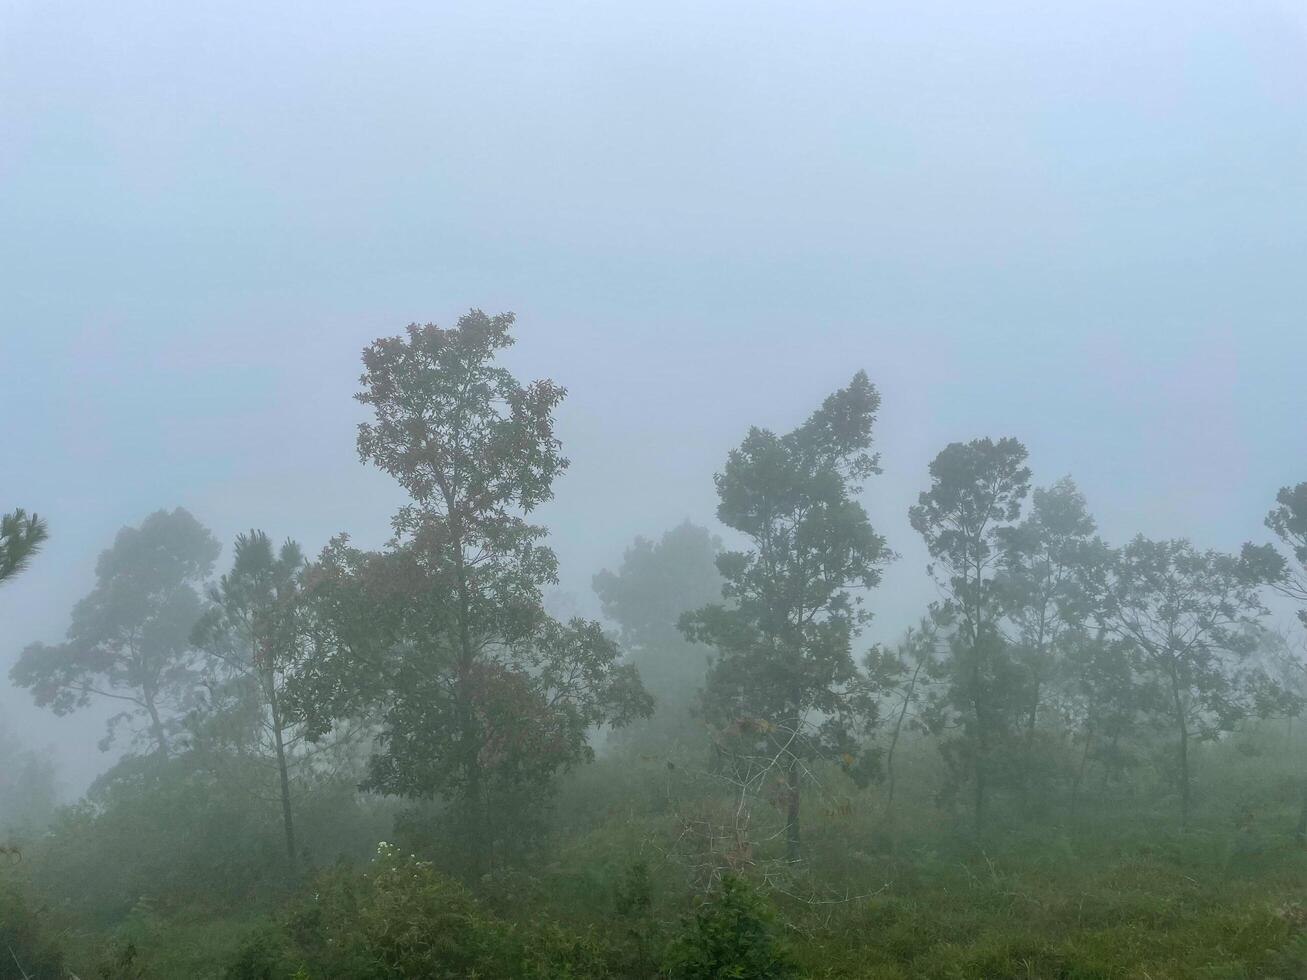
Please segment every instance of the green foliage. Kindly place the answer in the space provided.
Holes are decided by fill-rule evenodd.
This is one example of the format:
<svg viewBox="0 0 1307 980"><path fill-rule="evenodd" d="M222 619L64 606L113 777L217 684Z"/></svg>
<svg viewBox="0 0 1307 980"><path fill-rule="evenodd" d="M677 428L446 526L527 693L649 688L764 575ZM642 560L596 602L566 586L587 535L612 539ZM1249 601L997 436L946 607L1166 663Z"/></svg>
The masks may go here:
<svg viewBox="0 0 1307 980"><path fill-rule="evenodd" d="M590 757L587 730L606 724L619 726L653 708L633 669L619 664L618 648L593 622L557 623L542 608L542 586L556 582L556 556L543 542L547 531L524 518L552 496L553 479L568 465L552 427L564 390L547 379L522 386L495 358L511 344L512 314L490 317L472 310L451 330L411 325L407 337L382 338L366 349L359 400L373 409L374 420L359 426L359 456L395 477L411 498L394 518L395 539L385 554L363 555L339 540L326 550L311 574L313 615L323 628L316 637L315 656L302 669L298 706L318 732L339 717L375 708L381 726L366 785L376 791L422 800L440 797L450 802L445 816L462 841L473 874L484 872L494 841L514 836L514 820L547 796L556 773Z"/></svg>
<svg viewBox="0 0 1307 980"><path fill-rule="evenodd" d="M1198 550L1185 540L1155 541L1139 535L1118 551L1102 551L1096 563L1086 563L1084 579L1100 625L1132 653L1139 671L1152 678L1164 695L1153 703L1176 733L1174 773L1180 790L1182 824L1187 823L1191 804L1191 740L1211 738L1232 728L1237 721L1252 712L1270 713L1283 699L1283 691L1260 669L1252 668L1247 661L1257 647L1261 617L1266 613L1258 588L1265 583L1265 569L1249 558Z"/></svg>
<svg viewBox="0 0 1307 980"><path fill-rule="evenodd" d="M684 934L670 947L665 960L665 969L671 980L781 980L798 975L785 948L779 939L774 915L765 902L743 879L730 875L723 878L716 893L703 900L687 923Z"/></svg>
<svg viewBox="0 0 1307 980"><path fill-rule="evenodd" d="M703 685L709 662L704 647L689 643L676 626L682 614L720 598L722 582L715 563L722 544L705 529L687 521L668 531L656 542L639 536L625 551L618 572L604 570L593 576L593 587L602 604L603 615L618 624L625 658L639 670L641 679L656 701L655 716L621 731L619 743L644 752L700 748L703 728L692 717L693 701Z"/></svg>
<svg viewBox="0 0 1307 980"><path fill-rule="evenodd" d="M1011 540L1020 533L1016 524L1029 489L1030 469L1025 465L1027 450L1017 439L982 439L948 445L930 464L931 488L921 494L909 514L912 527L922 535L933 563L929 569L946 596L936 613L942 623L953 627L946 667L949 702L963 724L960 733L940 744L957 782L969 777L974 788L974 816L977 833L981 830L989 785L1003 775L1002 768L1008 761L1016 722L1029 701L1027 675L1002 630L1001 621L1009 609L1012 590L1002 572L1012 561Z"/></svg>
<svg viewBox="0 0 1307 980"><path fill-rule="evenodd" d="M56 807L58 795L53 764L48 757L25 746L0 725L0 842L11 839L27 840L43 832Z"/></svg>
<svg viewBox="0 0 1307 980"><path fill-rule="evenodd" d="M7 867L0 863L0 980L21 980L26 977L54 977L63 975L63 954L49 927L49 910L34 907L29 889L18 873L18 868L11 863ZM0 862L8 862L8 855L0 856Z"/></svg>
<svg viewBox="0 0 1307 980"><path fill-rule="evenodd" d="M171 738L194 703L199 673L190 634L202 611L198 588L210 571L221 548L208 531L186 510L154 512L137 528L123 528L96 564L97 587L74 607L66 643L54 646L36 642L25 648L9 675L16 685L31 689L36 703L63 716L98 699L106 699L123 709L111 718L101 748L108 746L120 722L140 723L137 737L161 755L169 754Z"/></svg>
<svg viewBox="0 0 1307 980"><path fill-rule="evenodd" d="M60 895L66 908L85 921L105 927L129 914L145 897L169 913L188 908L197 913L275 897L284 887L284 840L278 815L262 801L276 798L275 778L263 767L244 760L217 760L185 754L163 762L153 757L127 759L98 782L88 800L58 811L48 834L31 845L29 858L33 879L45 894ZM390 812L360 799L350 780L325 778L300 788L299 810L311 860L327 865L341 856L367 854L366 840L389 826Z"/></svg>
<svg viewBox="0 0 1307 980"><path fill-rule="evenodd" d="M276 552L267 533L255 530L236 537L233 567L210 592L211 606L194 628L192 641L209 654L208 696L191 722L198 739L210 739L241 754L250 753L275 765L289 873L295 875L299 858L295 835L291 780L302 757L297 750L304 734L288 712L287 676L301 660L305 637L300 577L305 562L298 544L288 539Z"/></svg>
<svg viewBox="0 0 1307 980"><path fill-rule="evenodd" d="M853 659L851 645L868 617L855 590L874 588L891 554L856 497L863 480L879 471L878 457L870 451L879 394L862 371L846 387L829 396L804 424L783 437L755 427L728 457L724 471L716 476L719 520L748 537L750 550L725 552L717 558L725 601L685 615L680 625L688 638L712 646L715 654L703 700L706 715L724 737L723 754L736 757L742 780L752 780L760 760L779 759L788 787L787 843L791 859L798 858L800 785L803 760L823 755L843 758L851 769L877 719L877 697Z"/></svg>
<svg viewBox="0 0 1307 980"><path fill-rule="evenodd" d="M659 722L609 742L595 766L594 730L648 716L652 700L600 623L549 616L543 595L558 570L543 527L528 522L567 465L553 427L563 390L547 380L523 386L497 360L511 342L512 317L471 312L452 330L414 326L365 350L359 456L395 477L410 496L383 551L361 552L339 535L311 565L258 530L238 537L232 569L201 597L219 546L186 511L156 512L100 556L95 589L74 610L66 644L25 649L11 676L61 715L101 697L119 701L150 753L124 756L79 803L54 812L51 769L0 734L0 829L12 834L0 848L0 979L78 975L106 980L257 980L847 978L1286 978L1307 976L1307 807L1302 662L1291 639L1264 633L1261 587L1307 602L1307 483L1281 490L1267 522L1281 547L1247 545L1239 557L1140 536L1118 550L1098 542L1083 498L1069 478L1029 495L1025 447L1011 439L951 443L935 459L910 521L926 543L943 600L898 646L854 657L868 613L860 604L892 556L856 498L880 465L870 446L880 396L862 371L790 434L751 429L716 479L719 518L747 542L733 552L690 523L628 549L619 572L594 576L603 609L667 706ZM0 519L0 581L19 570L44 538L44 524L20 511ZM967 836L952 801L969 781L989 831ZM687 735L689 690L700 680L712 745ZM879 711L893 718L887 745L877 744ZM800 791L809 803L799 849ZM1171 826L1177 796L1186 827Z"/></svg>
<svg viewBox="0 0 1307 980"><path fill-rule="evenodd" d="M104 958L95 975L102 980L146 980L146 976L139 963L139 950L134 942L129 940L113 945L106 953Z"/></svg>
<svg viewBox="0 0 1307 980"><path fill-rule="evenodd" d="M587 980L610 977L604 948L593 940L549 922L538 922L528 929L518 929L487 913L465 887L430 866L383 843L376 859L361 873L342 866L317 878L297 902L278 930L258 930L237 951L225 971L226 980L281 980L292 976L360 980L461 980L468 977Z"/></svg>
<svg viewBox="0 0 1307 980"><path fill-rule="evenodd" d="M1277 494L1277 504L1267 515L1265 523L1276 535L1291 557L1291 561L1282 555L1262 553L1248 545L1245 550L1245 560L1261 559L1259 564L1268 571L1267 577L1280 592L1289 598L1305 606L1298 611L1298 617L1307 627L1307 481L1292 487L1282 487Z"/></svg>
<svg viewBox="0 0 1307 980"><path fill-rule="evenodd" d="M0 584L10 579L28 567L31 560L48 537L47 524L35 514L27 514L21 507L0 517Z"/></svg>
<svg viewBox="0 0 1307 980"><path fill-rule="evenodd" d="M623 873L616 886L614 897L614 908L619 916L631 916L647 911L652 903L652 887L648 862L641 860L633 863Z"/></svg>

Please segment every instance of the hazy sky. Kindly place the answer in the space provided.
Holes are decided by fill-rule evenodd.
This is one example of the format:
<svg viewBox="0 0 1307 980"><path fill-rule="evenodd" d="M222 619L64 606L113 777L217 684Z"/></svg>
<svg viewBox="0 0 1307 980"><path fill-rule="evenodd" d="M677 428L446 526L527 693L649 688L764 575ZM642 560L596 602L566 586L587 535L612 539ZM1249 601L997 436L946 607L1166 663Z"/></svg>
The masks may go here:
<svg viewBox="0 0 1307 980"><path fill-rule="evenodd" d="M251 525L300 539L311 553L340 529L378 545L400 496L388 479L359 465L353 447L360 348L414 320L450 325L468 306L518 313L520 340L509 361L522 376L551 376L571 390L559 426L573 464L546 511L568 590L589 606L589 578L637 534L654 535L684 518L713 522L712 473L751 423L787 430L862 366L884 396L878 437L885 468L864 496L873 520L902 556L871 600L879 639L914 621L933 594L907 515L933 455L949 441L1012 434L1027 443L1038 483L1074 474L1108 537L1185 535L1222 549L1256 536L1277 487L1307 477L1307 1L697 3L164 3L0 0L0 320L5 428L0 507L27 506L49 518L53 538L32 570L0 593L3 671L29 640L57 641L115 530L161 507L187 506L224 541ZM55 743L68 783L78 786L105 762L94 747L100 722L52 719L0 678L0 711L32 743Z"/></svg>

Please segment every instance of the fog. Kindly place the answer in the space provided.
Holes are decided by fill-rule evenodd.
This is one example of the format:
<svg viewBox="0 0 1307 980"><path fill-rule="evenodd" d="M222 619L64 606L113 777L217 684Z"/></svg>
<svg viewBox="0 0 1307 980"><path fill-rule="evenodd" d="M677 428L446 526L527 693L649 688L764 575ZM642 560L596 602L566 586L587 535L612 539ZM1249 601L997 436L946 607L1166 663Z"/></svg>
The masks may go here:
<svg viewBox="0 0 1307 980"><path fill-rule="evenodd" d="M866 602L874 617L859 645L895 640L939 595L907 511L929 484L928 463L947 442L1012 435L1028 446L1036 486L1073 474L1106 540L1180 536L1226 552L1271 538L1262 522L1278 488L1307 479L1302 367L1307 361L1307 7L1300 0L1060 3L255 4L19 3L0 9L0 307L6 425L1 511L21 505L49 521L50 539L29 570L0 590L5 672L30 641L58 642L116 532L161 508L186 507L224 544L217 570L229 568L233 536L254 526L301 542L310 556L342 530L363 548L382 547L405 494L389 476L359 462L354 430L370 413L355 401L363 347L416 321L450 327L470 308L515 312L517 343L502 359L519 379L551 378L568 389L556 430L571 465L538 515L560 560L560 589L589 617L601 612L590 582L639 535L655 538L687 518L734 542L715 518L714 474L753 424L789 432L861 367L882 394L874 438L884 469L858 497L897 557ZM95 749L106 713L97 708L60 719L0 680L4 726L31 746L50 746L68 800L118 756Z"/></svg>
<svg viewBox="0 0 1307 980"><path fill-rule="evenodd" d="M15 4L0 15L0 236L10 497L48 517L54 532L39 570L5 590L8 658L31 639L57 640L115 530L160 507L187 506L224 541L252 525L315 545L341 529L379 545L399 496L389 480L358 465L353 446L359 349L413 321L449 323L469 306L516 311L521 324L512 367L568 386L559 432L573 463L547 511L566 589L589 601L588 579L634 536L713 516L712 474L748 424L786 426L856 365L865 367L885 396L879 438L887 473L866 494L868 509L899 555L875 601L879 633L908 626L932 592L905 516L938 445L995 431L1024 439L1044 480L1074 472L1106 533L1118 538L1144 527L1228 548L1258 534L1268 490L1293 481L1307 441L1300 417L1307 207L1307 9L1296 3L1189 3L1084 5L830 4L814 10L776 5L483 6L476 12L421 4L323 5ZM36 739L62 741L69 730L6 690L5 713ZM67 778L79 784L102 762L76 744L58 748Z"/></svg>

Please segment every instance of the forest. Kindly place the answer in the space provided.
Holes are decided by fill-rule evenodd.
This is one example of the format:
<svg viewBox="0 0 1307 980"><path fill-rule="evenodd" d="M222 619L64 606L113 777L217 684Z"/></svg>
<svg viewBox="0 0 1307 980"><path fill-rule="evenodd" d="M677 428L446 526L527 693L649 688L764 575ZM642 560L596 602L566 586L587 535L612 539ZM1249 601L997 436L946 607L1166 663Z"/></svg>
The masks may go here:
<svg viewBox="0 0 1307 980"><path fill-rule="evenodd" d="M357 457L403 490L385 546L360 548L346 528L328 541L294 542L250 512L247 532L220 542L198 515L165 499L107 542L59 643L17 636L9 682L58 717L98 711L111 764L75 802L60 798L54 766L16 730L0 731L0 979L235 980L891 978L1307 978L1307 482L1265 489L1265 535L1228 554L1162 536L1105 541L1074 475L1040 481L1019 433L998 433L939 446L907 518L930 557L924 575L937 596L894 643L866 637L873 616L904 601L880 587L901 543L882 536L880 395L874 375L849 364L846 383L779 431L751 426L711 473L717 510L627 544L621 562L591 578L602 618L583 618L557 589L560 563L537 516L571 462L555 426L560 404L588 396L508 369L515 317L472 309L449 328L414 324L363 349ZM0 523L0 580L41 577L43 551L61 532L35 499Z"/></svg>

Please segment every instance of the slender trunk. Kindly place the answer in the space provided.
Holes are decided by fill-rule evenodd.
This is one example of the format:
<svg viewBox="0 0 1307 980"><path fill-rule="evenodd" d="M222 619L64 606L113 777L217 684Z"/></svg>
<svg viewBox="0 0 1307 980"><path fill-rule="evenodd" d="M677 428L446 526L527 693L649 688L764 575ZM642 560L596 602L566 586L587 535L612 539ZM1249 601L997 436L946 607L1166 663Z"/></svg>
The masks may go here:
<svg viewBox="0 0 1307 980"><path fill-rule="evenodd" d="M1085 743L1077 773L1073 785L1070 810L1072 818L1077 815L1079 792L1084 778L1094 734L1093 726L1089 725L1086 732Z"/></svg>
<svg viewBox="0 0 1307 980"><path fill-rule="evenodd" d="M906 713L912 698L922 664L918 663L913 673L896 721L891 740L886 756L887 796L885 810L887 816L890 812L894 801L895 787L894 756L896 747L899 740Z"/></svg>
<svg viewBox="0 0 1307 980"><path fill-rule="evenodd" d="M802 773L797 755L792 750L787 773L786 853L788 862L798 862L801 856L800 811L801 781ZM795 740L790 744L797 746L799 737L803 729L802 690L796 685L791 691L790 696L794 714L792 723Z"/></svg>
<svg viewBox="0 0 1307 980"><path fill-rule="evenodd" d="M474 877L479 878L487 870L490 835L484 811L479 732L474 712L472 675L475 659L469 622L471 605L461 535L455 524L452 544L457 570L459 590L459 677L458 681L459 699L458 711L462 759L465 774L464 803L466 810L469 849Z"/></svg>
<svg viewBox="0 0 1307 980"><path fill-rule="evenodd" d="M1182 830L1188 831L1189 824L1191 795L1188 750L1189 735L1176 672L1172 670L1171 675L1173 700L1179 740L1179 763L1181 788L1181 824Z"/></svg>
<svg viewBox="0 0 1307 980"><path fill-rule="evenodd" d="M798 760L792 760L787 775L787 791L786 847L787 859L792 863L800 861L800 774Z"/></svg>
<svg viewBox="0 0 1307 980"><path fill-rule="evenodd" d="M1303 779L1302 802L1298 821L1295 834L1296 840L1300 843L1307 843L1307 777Z"/></svg>
<svg viewBox="0 0 1307 980"><path fill-rule="evenodd" d="M1303 779L1303 803L1302 808L1298 812L1298 828L1294 832L1294 838L1297 839L1299 844L1307 843L1307 779Z"/></svg>
<svg viewBox="0 0 1307 980"><path fill-rule="evenodd" d="M1120 737L1119 729L1113 733L1107 756L1108 760L1104 765L1103 770L1103 775L1100 787L1100 793L1105 794L1111 778L1114 773L1114 766L1115 762L1118 758L1118 749Z"/></svg>
<svg viewBox="0 0 1307 980"><path fill-rule="evenodd" d="M981 689L982 677L980 667L980 653L978 637L973 646L972 682L973 686L973 708L976 718L976 737L974 753L974 826L975 836L979 839L983 832L986 795L986 780L988 741L984 696Z"/></svg>
<svg viewBox="0 0 1307 980"><path fill-rule="evenodd" d="M282 814L287 853L289 875L293 879L298 876L297 852L294 831L287 758L285 748L282 721L274 683L270 677L266 680L271 716L280 784Z"/></svg>
<svg viewBox="0 0 1307 980"><path fill-rule="evenodd" d="M982 607L978 600L974 610L971 628L972 652L972 696L977 725L977 734L975 752L975 777L974 828L977 841L983 836L989 737L987 710L987 693L984 689L984 673L982 669ZM978 589L984 580L983 562L978 558L976 562L976 573L975 584Z"/></svg>
<svg viewBox="0 0 1307 980"><path fill-rule="evenodd" d="M1023 800L1028 809L1032 779L1034 744L1041 685L1038 678L1035 682L1032 700L1027 717L1022 763L1021 788Z"/></svg>
<svg viewBox="0 0 1307 980"><path fill-rule="evenodd" d="M152 734L156 744L156 750L161 757L166 760L170 756L168 743L156 704L153 690L148 688L143 691L146 710L149 716Z"/></svg>
<svg viewBox="0 0 1307 980"><path fill-rule="evenodd" d="M1021 785L1023 800L1028 809L1032 778L1034 745L1038 713L1042 690L1042 667L1046 650L1047 614L1047 603L1045 603L1040 615L1033 670L1033 687L1027 720L1025 735L1025 744L1021 764Z"/></svg>

